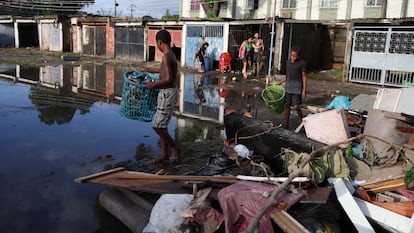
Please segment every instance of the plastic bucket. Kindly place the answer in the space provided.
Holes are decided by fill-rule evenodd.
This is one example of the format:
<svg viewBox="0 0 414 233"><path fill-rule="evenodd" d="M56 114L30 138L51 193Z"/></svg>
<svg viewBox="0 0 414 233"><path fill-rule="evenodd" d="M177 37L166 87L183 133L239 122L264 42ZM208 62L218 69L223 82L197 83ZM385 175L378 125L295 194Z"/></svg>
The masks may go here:
<svg viewBox="0 0 414 233"><path fill-rule="evenodd" d="M210 70L210 62L209 57L205 57L203 65L203 71L206 72Z"/></svg>
<svg viewBox="0 0 414 233"><path fill-rule="evenodd" d="M285 99L285 90L282 86L278 85L270 85L263 90L261 96L262 94L262 99L263 99L270 112L274 114L279 114L283 112L284 111Z"/></svg>

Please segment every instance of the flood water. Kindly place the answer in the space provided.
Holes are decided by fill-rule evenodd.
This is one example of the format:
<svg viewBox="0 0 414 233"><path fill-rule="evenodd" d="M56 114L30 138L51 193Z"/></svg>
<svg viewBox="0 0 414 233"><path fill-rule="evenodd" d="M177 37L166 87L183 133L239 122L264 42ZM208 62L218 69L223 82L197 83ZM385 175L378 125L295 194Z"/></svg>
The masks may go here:
<svg viewBox="0 0 414 233"><path fill-rule="evenodd" d="M152 165L150 161L160 155L159 139L152 129L150 122L129 119L120 114L120 101L122 94L124 67L107 67L103 65L24 67L14 65L0 64L0 143L1 147L0 160L1 164L0 175L0 232L24 233L29 232L129 232L101 208L97 200L98 194L108 188L103 185L74 183L74 179L122 165L128 169L153 173L163 168L171 173L182 174L196 170L206 162L209 155L220 150L225 137L222 124L224 109L224 98L232 94L223 92L218 85L223 81L223 77L215 76L201 76L189 73L180 75L180 96L178 114L173 117L169 125L169 132L175 138L182 149L182 159L178 165ZM195 89L203 84L205 102L201 102ZM257 102L260 97L252 97Z"/></svg>

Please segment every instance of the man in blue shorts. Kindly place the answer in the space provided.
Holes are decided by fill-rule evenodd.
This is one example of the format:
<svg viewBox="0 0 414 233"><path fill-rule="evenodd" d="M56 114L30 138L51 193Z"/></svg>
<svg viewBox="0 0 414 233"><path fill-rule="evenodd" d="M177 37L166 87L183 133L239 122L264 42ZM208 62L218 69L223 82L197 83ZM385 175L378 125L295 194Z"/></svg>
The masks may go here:
<svg viewBox="0 0 414 233"><path fill-rule="evenodd" d="M288 129L289 127L290 109L295 109L299 118L299 124L301 123L303 118L302 113L300 106L302 102L306 97L307 86L306 63L305 61L299 58L300 52L300 46L294 46L291 48L290 57L286 64L286 76L281 80L277 83L280 85L286 81L285 92L286 101L284 111L284 123L283 128Z"/></svg>
<svg viewBox="0 0 414 233"><path fill-rule="evenodd" d="M156 41L157 47L163 54L160 70L160 79L154 82L147 82L146 86L149 89L156 88L160 88L157 100L157 110L153 122L153 128L160 138L161 152L161 158L153 160L153 163L168 162L168 159L173 162L178 161L180 154L180 150L173 139L169 134L167 128L173 112L177 98L177 90L176 86L177 78L178 66L176 57L171 48L171 37L169 32L165 30L160 30L156 35ZM168 151L169 147L172 151L171 157L169 156Z"/></svg>

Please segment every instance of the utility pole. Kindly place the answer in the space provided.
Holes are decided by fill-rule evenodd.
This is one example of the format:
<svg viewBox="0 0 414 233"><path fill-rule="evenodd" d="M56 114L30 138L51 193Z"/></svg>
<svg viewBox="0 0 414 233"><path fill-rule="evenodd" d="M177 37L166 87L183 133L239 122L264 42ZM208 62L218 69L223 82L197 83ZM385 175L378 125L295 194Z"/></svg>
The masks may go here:
<svg viewBox="0 0 414 233"><path fill-rule="evenodd" d="M382 3L382 15L383 19L386 19L387 17L387 0L383 0Z"/></svg>
<svg viewBox="0 0 414 233"><path fill-rule="evenodd" d="M275 26L276 8L276 0L274 0L272 16L272 24L271 37L270 52L269 56L268 73L268 77L270 77L271 70L273 66L273 60L274 44L275 30Z"/></svg>
<svg viewBox="0 0 414 233"><path fill-rule="evenodd" d="M118 2L117 4L116 0L114 0L114 17L117 17L117 10Z"/></svg>
<svg viewBox="0 0 414 233"><path fill-rule="evenodd" d="M130 16L132 19L133 15L133 11L136 11L133 9L137 6L135 4L131 4L128 8L130 11Z"/></svg>

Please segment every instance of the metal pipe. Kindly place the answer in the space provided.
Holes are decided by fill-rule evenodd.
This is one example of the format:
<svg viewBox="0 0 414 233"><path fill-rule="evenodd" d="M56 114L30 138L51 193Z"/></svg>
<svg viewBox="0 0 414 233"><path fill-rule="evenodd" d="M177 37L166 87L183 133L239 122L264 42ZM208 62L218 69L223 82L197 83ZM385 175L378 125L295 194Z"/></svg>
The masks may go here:
<svg viewBox="0 0 414 233"><path fill-rule="evenodd" d="M117 4L116 0L114 0L114 17L117 17L117 12L116 7L117 9Z"/></svg>
<svg viewBox="0 0 414 233"><path fill-rule="evenodd" d="M272 62L273 64L272 58L273 60L274 41L275 29L275 24L276 6L276 0L274 0L273 10L272 25L271 38L271 42L269 52L270 53L269 56L268 73L268 76L270 76L271 71L271 67L273 66Z"/></svg>

